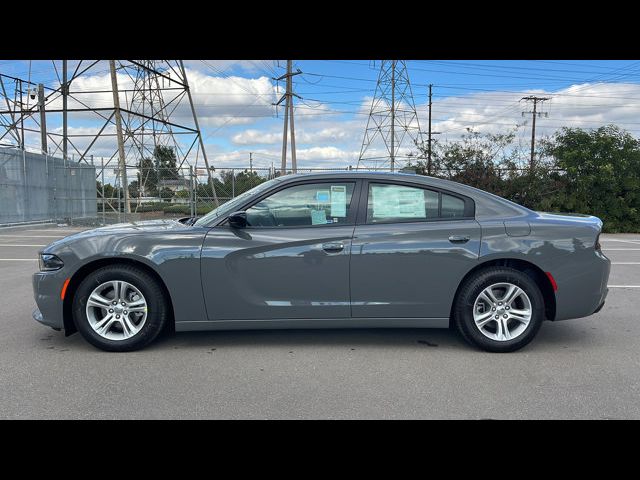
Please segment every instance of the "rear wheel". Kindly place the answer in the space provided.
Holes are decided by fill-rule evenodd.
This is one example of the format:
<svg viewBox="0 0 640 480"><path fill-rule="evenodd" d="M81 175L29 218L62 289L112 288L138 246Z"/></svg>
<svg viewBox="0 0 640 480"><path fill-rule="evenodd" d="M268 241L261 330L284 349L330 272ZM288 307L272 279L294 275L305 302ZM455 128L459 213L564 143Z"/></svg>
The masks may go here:
<svg viewBox="0 0 640 480"><path fill-rule="evenodd" d="M454 325L469 343L491 352L508 352L517 350L528 344L536 335L544 319L544 299L535 281L520 271L506 267L492 267L480 271L465 281L458 296L454 312Z"/></svg>
<svg viewBox="0 0 640 480"><path fill-rule="evenodd" d="M166 320L168 309L162 288L153 277L141 269L127 265L115 265L101 268L90 274L81 282L74 296L73 305L73 318L77 328L84 338L96 347L109 351L130 351L142 348L154 340L161 331Z"/></svg>

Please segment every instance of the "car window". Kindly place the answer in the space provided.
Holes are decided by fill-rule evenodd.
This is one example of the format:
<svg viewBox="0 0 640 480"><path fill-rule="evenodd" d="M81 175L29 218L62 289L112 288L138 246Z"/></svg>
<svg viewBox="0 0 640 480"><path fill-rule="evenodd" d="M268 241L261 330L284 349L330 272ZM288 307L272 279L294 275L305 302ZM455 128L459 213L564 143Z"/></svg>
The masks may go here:
<svg viewBox="0 0 640 480"><path fill-rule="evenodd" d="M260 192L265 191L271 188L283 179L279 177L260 184L228 201L222 204L199 219L195 223L196 226L205 226L210 222L215 219L233 212L248 199L254 195L260 194Z"/></svg>
<svg viewBox="0 0 640 480"><path fill-rule="evenodd" d="M347 224L355 182L332 182L330 183L304 184L283 189L262 200L246 210L248 225L252 227L299 227L341 224Z"/></svg>
<svg viewBox="0 0 640 480"><path fill-rule="evenodd" d="M424 221L442 218L465 218L470 215L464 200L456 196L424 188L401 185L376 183L370 182L369 186L367 212L367 223L385 223L415 221Z"/></svg>
<svg viewBox="0 0 640 480"><path fill-rule="evenodd" d="M367 218L367 223L372 223L402 221L423 221L429 219L438 218L438 192L430 190L400 185L370 183L369 188Z"/></svg>
<svg viewBox="0 0 640 480"><path fill-rule="evenodd" d="M465 217L465 204L463 200L457 197L445 194L442 194L441 217L446 218Z"/></svg>

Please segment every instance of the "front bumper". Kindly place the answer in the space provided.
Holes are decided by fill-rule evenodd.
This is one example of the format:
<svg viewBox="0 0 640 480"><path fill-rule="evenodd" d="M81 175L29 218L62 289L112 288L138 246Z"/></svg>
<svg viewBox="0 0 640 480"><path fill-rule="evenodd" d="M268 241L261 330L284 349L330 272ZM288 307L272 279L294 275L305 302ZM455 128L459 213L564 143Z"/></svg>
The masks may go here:
<svg viewBox="0 0 640 480"><path fill-rule="evenodd" d="M60 297L61 288L64 282L64 274L60 272L38 272L33 274L32 281L34 296L37 308L33 313L33 318L37 321L54 329L59 330L64 329L63 312L63 302Z"/></svg>
<svg viewBox="0 0 640 480"><path fill-rule="evenodd" d="M62 329L59 327L57 327L55 323L53 324L46 319L38 308L37 308L33 311L32 315L33 319L44 325L48 326L54 329L55 330L59 331Z"/></svg>

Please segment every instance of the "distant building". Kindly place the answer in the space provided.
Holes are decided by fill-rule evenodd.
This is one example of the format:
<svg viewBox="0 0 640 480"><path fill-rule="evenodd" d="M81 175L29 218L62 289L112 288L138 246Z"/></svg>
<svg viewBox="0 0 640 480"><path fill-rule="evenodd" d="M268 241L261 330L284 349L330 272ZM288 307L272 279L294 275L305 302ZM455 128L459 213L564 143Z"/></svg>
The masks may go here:
<svg viewBox="0 0 640 480"><path fill-rule="evenodd" d="M184 178L177 179L163 179L159 180L158 185L159 188L166 188L170 189L174 193L181 191L189 190L189 180Z"/></svg>

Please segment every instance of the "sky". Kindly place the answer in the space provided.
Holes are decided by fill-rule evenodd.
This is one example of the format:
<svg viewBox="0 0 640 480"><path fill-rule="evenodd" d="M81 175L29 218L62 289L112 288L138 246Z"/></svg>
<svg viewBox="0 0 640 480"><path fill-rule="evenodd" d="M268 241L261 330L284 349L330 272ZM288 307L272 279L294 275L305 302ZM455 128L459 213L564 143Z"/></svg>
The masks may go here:
<svg viewBox="0 0 640 480"><path fill-rule="evenodd" d="M640 137L640 61L628 60L581 61L569 60L488 61L472 60L405 60L421 131L427 131L427 85L433 84L432 129L440 142L457 140L470 128L482 133L505 133L517 127L516 138L521 145L529 145L531 133L531 114L522 115L532 107L520 98L530 95L550 97L540 108L545 115L537 119L537 137L551 135L561 127L595 128L609 124L617 124L636 136ZM249 166L249 152L253 152L253 167L279 166L282 146L283 109L272 106L280 97L284 84L273 79L285 73L286 60L187 60L185 64L206 149L211 163L218 169ZM294 100L298 166L302 167L325 168L356 166L381 65L381 60L293 60L294 69L303 72L293 78L294 92L301 97ZM48 87L56 88L61 61L0 60L0 73L44 83ZM78 147L100 128L102 122L85 114L70 116L69 131L88 135L77 139ZM106 63L76 81L75 89L109 87L110 78ZM88 103L106 108L114 104L110 93L100 93L84 99ZM111 136L94 145L95 155L112 155L115 139ZM61 131L60 119L53 115L46 121L49 131ZM176 122L193 122L185 108L175 111ZM39 136L34 132L27 137L28 146L38 148ZM413 147L406 141L401 147L408 151ZM372 149L383 148L381 143Z"/></svg>

